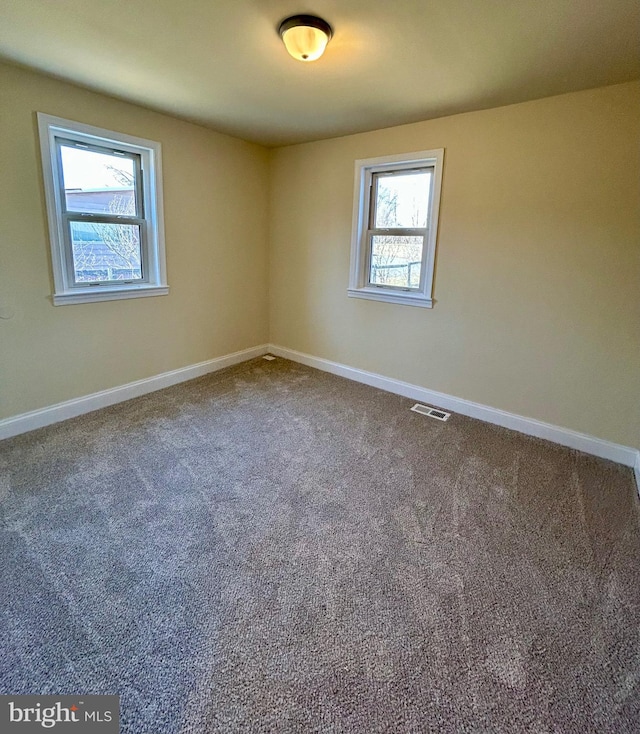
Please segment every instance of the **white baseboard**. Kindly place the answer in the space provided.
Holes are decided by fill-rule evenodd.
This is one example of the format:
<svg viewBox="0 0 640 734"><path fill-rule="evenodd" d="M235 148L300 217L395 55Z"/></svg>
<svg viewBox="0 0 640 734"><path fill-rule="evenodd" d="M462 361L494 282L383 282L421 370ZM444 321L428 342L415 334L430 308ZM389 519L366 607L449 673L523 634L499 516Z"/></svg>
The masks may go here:
<svg viewBox="0 0 640 734"><path fill-rule="evenodd" d="M146 394L258 357L269 353L399 395L544 439L628 466L633 468L637 485L640 493L640 450L606 441L598 438L439 392L320 358L276 345L262 345L254 347L64 402L8 418L0 421L0 440L4 439Z"/></svg>
<svg viewBox="0 0 640 734"><path fill-rule="evenodd" d="M487 406L366 371L306 354L276 345L269 345L269 350L272 354L393 393L438 407L544 439L634 468L637 482L640 488L640 450L617 444L585 434Z"/></svg>
<svg viewBox="0 0 640 734"><path fill-rule="evenodd" d="M105 407L161 389L261 356L267 352L267 345L261 345L140 380L47 407L22 414L0 421L0 440L42 427Z"/></svg>

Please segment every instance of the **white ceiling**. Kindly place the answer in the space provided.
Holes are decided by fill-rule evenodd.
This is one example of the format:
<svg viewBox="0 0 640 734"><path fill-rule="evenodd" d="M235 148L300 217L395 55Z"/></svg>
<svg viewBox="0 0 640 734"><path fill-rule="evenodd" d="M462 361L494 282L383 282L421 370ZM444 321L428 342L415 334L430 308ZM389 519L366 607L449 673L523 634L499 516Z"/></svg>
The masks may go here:
<svg viewBox="0 0 640 734"><path fill-rule="evenodd" d="M0 54L9 60L61 77L72 82L271 146L329 137L521 101L640 78L640 1L631 0L0 0ZM275 30L284 16L308 12L323 17L334 27L334 36L321 60L304 65L288 56Z"/></svg>

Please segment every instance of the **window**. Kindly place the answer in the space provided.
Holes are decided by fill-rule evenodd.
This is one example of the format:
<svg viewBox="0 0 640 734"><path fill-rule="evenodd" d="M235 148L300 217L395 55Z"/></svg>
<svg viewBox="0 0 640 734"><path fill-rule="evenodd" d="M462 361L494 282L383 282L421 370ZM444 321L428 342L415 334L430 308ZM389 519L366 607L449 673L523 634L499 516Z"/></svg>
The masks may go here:
<svg viewBox="0 0 640 734"><path fill-rule="evenodd" d="M161 175L161 145L157 143L38 113L38 119L54 280L53 303L57 305L167 294L164 242Z"/></svg>
<svg viewBox="0 0 640 734"><path fill-rule="evenodd" d="M356 161L355 189L349 296L432 308L432 290L438 216L444 149Z"/></svg>

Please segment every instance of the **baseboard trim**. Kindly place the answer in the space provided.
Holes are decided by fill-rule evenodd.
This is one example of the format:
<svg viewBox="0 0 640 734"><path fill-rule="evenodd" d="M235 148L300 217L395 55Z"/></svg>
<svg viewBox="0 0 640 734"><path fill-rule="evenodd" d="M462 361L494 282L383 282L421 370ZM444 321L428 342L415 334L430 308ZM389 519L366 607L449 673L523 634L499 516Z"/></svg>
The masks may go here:
<svg viewBox="0 0 640 734"><path fill-rule="evenodd" d="M640 450L617 444L592 436L536 420L349 366L272 344L257 346L143 379L37 410L0 420L0 440L8 438L152 392L270 353L318 369L387 391L511 429L544 439L631 467L640 493Z"/></svg>
<svg viewBox="0 0 640 734"><path fill-rule="evenodd" d="M247 349L136 381L123 385L8 418L0 421L0 440L4 439L90 412L208 374L263 355L269 350L266 344Z"/></svg>
<svg viewBox="0 0 640 734"><path fill-rule="evenodd" d="M272 344L268 346L270 353L293 361L415 400L514 430L529 435L541 438L634 468L637 482L640 488L640 450L617 444L592 436L498 409L356 368Z"/></svg>

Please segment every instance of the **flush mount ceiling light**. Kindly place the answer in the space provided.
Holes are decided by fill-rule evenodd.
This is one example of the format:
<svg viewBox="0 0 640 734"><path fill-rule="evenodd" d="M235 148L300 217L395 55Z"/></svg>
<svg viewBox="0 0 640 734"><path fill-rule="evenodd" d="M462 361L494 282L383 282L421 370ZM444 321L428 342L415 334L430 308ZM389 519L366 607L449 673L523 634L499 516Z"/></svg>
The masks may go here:
<svg viewBox="0 0 640 734"><path fill-rule="evenodd" d="M278 31L289 54L298 60L307 62L317 60L323 54L327 44L331 38L333 32L331 26L321 18L309 15L295 15L287 18L281 22Z"/></svg>

